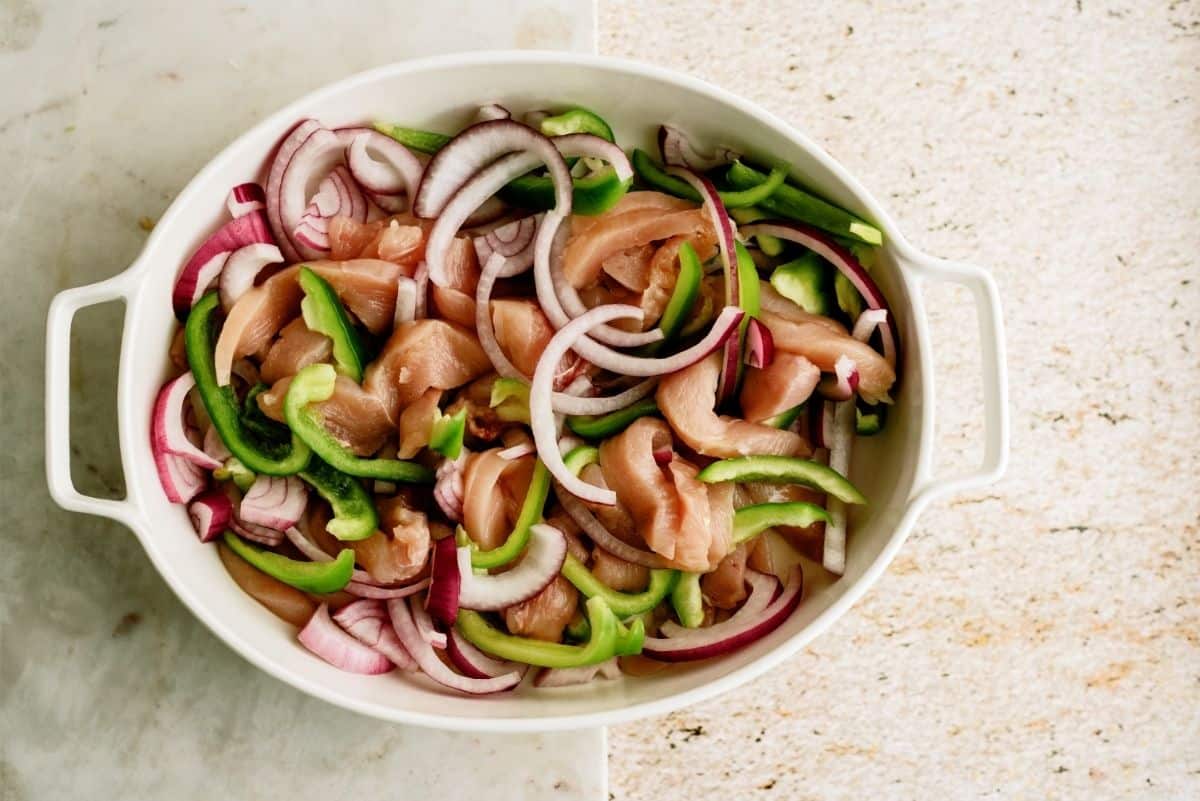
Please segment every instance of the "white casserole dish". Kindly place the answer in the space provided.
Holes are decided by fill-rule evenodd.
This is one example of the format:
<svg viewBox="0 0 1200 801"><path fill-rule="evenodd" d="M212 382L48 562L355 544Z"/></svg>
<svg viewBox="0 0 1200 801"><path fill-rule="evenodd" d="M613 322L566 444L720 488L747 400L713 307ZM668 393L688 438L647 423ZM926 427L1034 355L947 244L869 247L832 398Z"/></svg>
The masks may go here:
<svg viewBox="0 0 1200 801"><path fill-rule="evenodd" d="M157 569L189 608L226 643L263 670L314 696L369 715L405 723L473 731L532 731L614 724L667 711L717 695L766 672L814 639L866 591L894 556L923 508L938 496L996 480L1006 465L1009 427L1003 332L997 288L983 269L932 258L912 248L877 201L824 151L768 112L702 81L644 64L594 56L557 53L485 52L405 62L361 73L303 97L239 137L193 179L164 214L134 265L112 279L59 293L50 307L47 342L47 473L52 496L66 509L118 519L136 533ZM178 267L223 217L225 193L235 184L258 177L275 143L299 118L312 116L332 127L378 118L434 129L457 130L483 100L523 109L579 104L598 110L612 125L622 146L652 148L658 123L676 123L701 143L722 142L751 154L772 154L792 163L794 177L883 228L887 244L874 274L894 310L904 355L897 402L882 436L858 440L852 477L872 501L852 519L846 574L835 583L806 574L806 598L795 614L775 633L736 653L647 678L630 678L554 690L525 689L493 697L452 696L427 680L398 674L369 678L343 673L317 659L296 642L295 631L238 589L217 558L215 548L198 543L183 507L169 504L160 488L149 446L149 423L154 396L167 374L167 348L175 323L170 298ZM92 498L77 492L70 479L69 376L71 318L81 307L113 300L126 302L118 388L119 440L128 495L123 501ZM986 444L982 464L967 476L935 478L931 448L935 415L931 350L919 287L926 280L951 280L970 288L977 306L982 352Z"/></svg>

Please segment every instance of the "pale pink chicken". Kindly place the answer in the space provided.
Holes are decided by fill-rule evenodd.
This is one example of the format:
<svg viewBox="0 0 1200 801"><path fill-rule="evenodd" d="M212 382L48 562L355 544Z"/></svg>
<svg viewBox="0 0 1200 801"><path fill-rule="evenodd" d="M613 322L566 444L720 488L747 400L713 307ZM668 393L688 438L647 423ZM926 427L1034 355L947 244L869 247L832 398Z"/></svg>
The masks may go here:
<svg viewBox="0 0 1200 801"><path fill-rule="evenodd" d="M585 505L609 532L622 541L639 548L644 545L644 541L638 532L637 526L627 509L619 502L615 505L592 504L584 501ZM586 482L604 488L609 488L599 464L592 464L585 467L580 473L580 478Z"/></svg>
<svg viewBox="0 0 1200 801"><path fill-rule="evenodd" d="M676 455L667 467L677 493L680 519L679 529L674 538L672 553L658 552L670 559L673 567L692 572L705 572L714 568L731 548L732 488L727 484L710 485L698 481L696 467Z"/></svg>
<svg viewBox="0 0 1200 801"><path fill-rule="evenodd" d="M739 398L744 419L750 422L759 423L765 421L806 401L812 394L820 379L820 370L804 357L784 351L778 351L769 365L764 368L747 368Z"/></svg>
<svg viewBox="0 0 1200 801"><path fill-rule="evenodd" d="M498 456L502 449L497 448L472 454L468 457L463 475L463 524L471 538L485 551L499 546L506 540L516 516L515 511L523 500L534 461L533 455L509 461Z"/></svg>
<svg viewBox="0 0 1200 801"><path fill-rule="evenodd" d="M656 450L671 449L672 441L669 428L660 419L643 417L634 422L620 434L604 441L599 448L599 461L605 484L616 493L619 505L628 512L638 533L651 549L669 559L674 556L676 538L680 533L680 514L677 493L670 479L652 456Z"/></svg>
<svg viewBox="0 0 1200 801"><path fill-rule="evenodd" d="M656 210L660 212L680 211L697 208L696 203L657 191L632 191L626 193L611 209L600 215L576 215L571 218L571 235L578 236L585 234L595 226L603 222L628 213L638 211Z"/></svg>
<svg viewBox="0 0 1200 801"><path fill-rule="evenodd" d="M845 334L846 330L840 323L828 317L809 313L792 301L778 293L767 281L759 280L760 305L763 312L790 320L799 323L813 323L821 325L834 332Z"/></svg>
<svg viewBox="0 0 1200 801"><path fill-rule="evenodd" d="M601 548L594 548L592 571L599 580L612 589L623 592L640 592L646 589L649 579L649 571L646 567L632 563L613 555Z"/></svg>
<svg viewBox="0 0 1200 801"><path fill-rule="evenodd" d="M381 258L388 260L399 257L405 263L418 261L423 255L423 238L432 224L432 220L424 220L407 213L401 213L369 222L362 223L340 216L332 218L329 225L329 236L331 248L330 258L337 261L361 258ZM394 226L399 227L414 227L422 231L422 244L416 253L400 253L408 246L402 246L399 238L385 245L384 242L397 234L385 235L386 230ZM402 235L406 239L412 236L410 232Z"/></svg>
<svg viewBox="0 0 1200 801"><path fill-rule="evenodd" d="M317 608L317 604L303 592L259 571L243 560L225 545L218 541L218 554L229 575L240 588L257 601L280 618L298 627L303 627Z"/></svg>
<svg viewBox="0 0 1200 801"><path fill-rule="evenodd" d="M684 242L690 241L702 264L716 254L716 242L710 235L710 230L706 229L699 235L693 237L681 236L672 237L659 246L650 262L646 285L640 299L640 306L644 313L642 324L643 328L653 327L663 314L674 290L679 271L678 258L679 249Z"/></svg>
<svg viewBox="0 0 1200 801"><path fill-rule="evenodd" d="M323 334L309 330L302 318L297 318L282 329L278 338L270 347L262 363L260 371L261 380L269 384L294 374L304 367L329 360L332 355L332 341Z"/></svg>
<svg viewBox="0 0 1200 801"><path fill-rule="evenodd" d="M450 389L460 386L489 371L491 364L473 332L442 320L422 319L397 326L378 357L366 370L364 384L365 390L380 399L389 419L396 420L401 409L431 388Z"/></svg>
<svg viewBox="0 0 1200 801"><path fill-rule="evenodd" d="M894 370L881 355L868 344L855 339L843 330L833 330L820 318L801 321L764 311L761 318L771 331L777 352L781 350L803 356L824 372L833 373L839 357L846 356L854 361L859 373L858 393L870 403L886 402L889 398L889 391L896 378Z"/></svg>
<svg viewBox="0 0 1200 801"><path fill-rule="evenodd" d="M398 280L401 276L408 275L410 271L399 265L379 259L356 259L347 261L320 261L306 262L307 266L327 281L333 288L344 306L373 334L385 333L393 325Z"/></svg>
<svg viewBox="0 0 1200 801"><path fill-rule="evenodd" d="M789 455L808 456L811 451L807 442L798 434L718 414L714 411L720 367L721 354L715 353L690 366L664 378L657 389L656 397L659 407L677 436L698 453L718 458L731 458L750 455Z"/></svg>
<svg viewBox="0 0 1200 801"><path fill-rule="evenodd" d="M571 235L564 252L564 274L573 287L582 288L595 282L600 273L604 260L625 249L681 235L697 236L711 230L711 222L703 210L695 208L679 211L665 211L649 208L612 216L604 215L602 220L591 226L582 234Z"/></svg>
<svg viewBox="0 0 1200 801"><path fill-rule="evenodd" d="M394 496L377 502L381 529L367 539L345 543L355 551L357 562L378 582L389 584L400 583L420 576L428 564L432 542L428 521L425 514L412 508L403 496Z"/></svg>
<svg viewBox="0 0 1200 801"><path fill-rule="evenodd" d="M402 410L399 416L398 426L399 432L399 445L397 454L400 459L410 459L429 443L432 424L440 413L439 404L443 391L438 389L429 389Z"/></svg>
<svg viewBox="0 0 1200 801"><path fill-rule="evenodd" d="M325 428L334 438L360 456L367 456L378 450L394 429L380 401L346 376L340 374L336 377L333 395L327 400L313 404L319 411ZM285 422L283 405L292 377L288 376L279 380L256 398L260 408L268 417Z"/></svg>
<svg viewBox="0 0 1200 801"><path fill-rule="evenodd" d="M578 592L572 584L560 575L535 596L521 603L504 610L504 619L509 632L515 635L551 642L560 642L564 630L578 608Z"/></svg>
<svg viewBox="0 0 1200 801"><path fill-rule="evenodd" d="M432 305L437 317L473 330L475 325L476 303L473 296L452 287L444 287L432 284L429 288Z"/></svg>
<svg viewBox="0 0 1200 801"><path fill-rule="evenodd" d="M747 545L743 544L737 547L720 561L715 570L702 576L700 584L703 595L713 606L725 609L733 609L747 597L745 581L748 553Z"/></svg>
<svg viewBox="0 0 1200 801"><path fill-rule="evenodd" d="M446 286L431 285L431 299L438 316L474 330L475 320L475 294L480 274L478 259L471 238L463 236L454 238L445 256Z"/></svg>
<svg viewBox="0 0 1200 801"><path fill-rule="evenodd" d="M526 378L531 378L542 353L554 334L553 326L535 301L520 299L497 299L490 302L492 318L496 340L504 354Z"/></svg>
<svg viewBox="0 0 1200 801"><path fill-rule="evenodd" d="M651 263L656 250L653 244L646 243L621 250L609 256L602 262L601 267L604 272L618 283L631 291L640 293L645 291L649 283Z"/></svg>

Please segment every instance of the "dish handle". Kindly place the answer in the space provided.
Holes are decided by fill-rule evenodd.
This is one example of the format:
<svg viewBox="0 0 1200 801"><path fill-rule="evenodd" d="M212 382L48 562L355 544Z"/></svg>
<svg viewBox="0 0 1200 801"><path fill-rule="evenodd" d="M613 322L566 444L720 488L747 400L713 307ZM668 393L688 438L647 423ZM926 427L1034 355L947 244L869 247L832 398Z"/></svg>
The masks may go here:
<svg viewBox="0 0 1200 801"><path fill-rule="evenodd" d="M62 507L68 510L112 518L135 529L136 507L128 497L121 499L96 498L79 492L74 485L71 474L70 417L70 384L71 326L74 315L84 307L116 300L126 300L130 293L129 281L125 272L107 280L61 292L53 299L48 313L46 347L46 462L47 480L52 497Z"/></svg>
<svg viewBox="0 0 1200 801"><path fill-rule="evenodd" d="M935 475L919 481L913 495L918 506L922 507L936 498L993 483L1005 473L1009 456L1010 422L1006 352L1001 306L998 288L990 272L978 266L936 258L922 254L912 262L918 275L924 279L953 282L970 289L976 306L980 337L983 380L985 449L980 465L975 469L960 475L941 477Z"/></svg>

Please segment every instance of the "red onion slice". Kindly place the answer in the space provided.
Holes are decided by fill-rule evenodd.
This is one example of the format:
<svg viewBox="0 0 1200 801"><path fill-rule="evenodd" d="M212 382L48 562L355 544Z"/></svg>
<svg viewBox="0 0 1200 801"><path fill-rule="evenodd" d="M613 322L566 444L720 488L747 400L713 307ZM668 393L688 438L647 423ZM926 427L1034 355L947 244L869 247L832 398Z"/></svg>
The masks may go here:
<svg viewBox="0 0 1200 801"><path fill-rule="evenodd" d="M749 569L745 570L745 583L751 585L748 597L730 618L725 622L735 627L750 618L760 615L776 598L780 589L780 582L775 576ZM662 636L670 638L677 642L684 642L690 639L706 637L705 629L687 628L669 619L661 624L659 632Z"/></svg>
<svg viewBox="0 0 1200 801"><path fill-rule="evenodd" d="M742 228L741 232L746 238L764 234L799 244L813 251L834 265L854 286L863 297L869 309L878 309L889 311L889 317L878 324L885 358L894 368L899 358L899 349L886 299L876 283L854 255L827 234L805 224L789 221L771 221L750 224Z"/></svg>
<svg viewBox="0 0 1200 801"><path fill-rule="evenodd" d="M277 189L278 214L282 231L281 239L286 237L297 254L296 260L303 258L313 259L322 257L325 251L299 241L296 232L308 207L311 185L329 175L342 158L344 147L337 134L322 127L315 130L296 150L284 168ZM312 226L307 226L301 233L305 239L319 240L320 229L307 230ZM362 219L365 220L366 202L356 184L353 191L362 203ZM268 209L271 209L271 180L268 184ZM352 209L356 198L352 196L349 201Z"/></svg>
<svg viewBox="0 0 1200 801"><path fill-rule="evenodd" d="M542 669L534 680L534 685L540 688L564 687L589 683L597 678L609 680L618 678L622 675L616 657L597 664L571 668Z"/></svg>
<svg viewBox="0 0 1200 801"><path fill-rule="evenodd" d="M178 317L183 320L192 307L221 273L230 254L245 246L257 243L273 244L274 240L267 224L266 216L260 211L253 211L227 222L202 243L185 264L180 273L173 288L172 297L173 306Z"/></svg>
<svg viewBox="0 0 1200 801"><path fill-rule="evenodd" d="M409 604L414 623L422 639L431 646L439 650L445 650L447 643L446 635L435 628L429 613L420 602L415 599Z"/></svg>
<svg viewBox="0 0 1200 801"><path fill-rule="evenodd" d="M457 549L457 562L460 584L458 600L458 607L480 611L497 611L520 603L538 594L558 575L567 554L567 540L560 530L547 524L533 524L530 541L517 565L505 572L493 575L476 575L471 567L471 548L463 547Z"/></svg>
<svg viewBox="0 0 1200 801"><path fill-rule="evenodd" d="M668 638L648 637L644 640L643 654L659 660L674 662L704 659L729 653L762 638L781 625L799 605L802 596L803 584L802 573L798 565L792 570L781 594L767 606L754 614L740 617L736 614L727 621L699 629L687 629L688 635Z"/></svg>
<svg viewBox="0 0 1200 801"><path fill-rule="evenodd" d="M308 494L307 485L295 476L278 477L259 475L244 496L239 507L239 516L242 521L283 532L295 526L307 506Z"/></svg>
<svg viewBox="0 0 1200 801"><path fill-rule="evenodd" d="M559 361L568 350L575 348L586 358L601 367L621 374L641 377L666 374L683 368L708 355L734 333L743 316L743 310L733 307L725 308L703 340L686 350L664 359L649 359L618 354L586 339L586 333L598 324L618 319L638 318L643 314L637 307L612 304L594 308L557 331L543 352L536 367L529 398L531 425L539 457L564 488L584 499L604 505L615 505L616 497L612 491L594 486L579 479L567 469L558 451L556 429L552 402L554 374Z"/></svg>
<svg viewBox="0 0 1200 801"><path fill-rule="evenodd" d="M362 643L381 653L397 666L406 671L417 671L417 665L404 648L392 628L385 604L378 600L359 600L347 605L333 615L333 620Z"/></svg>
<svg viewBox="0 0 1200 801"><path fill-rule="evenodd" d="M524 457L535 453L535 449L532 444L527 442L518 444L500 451L497 456L506 461L510 461Z"/></svg>
<svg viewBox="0 0 1200 801"><path fill-rule="evenodd" d="M233 455L225 445L219 434L214 426L210 425L205 434L202 447L203 451L215 460L223 464L227 460Z"/></svg>
<svg viewBox="0 0 1200 801"><path fill-rule="evenodd" d="M632 563L655 569L669 567L667 561L658 554L631 546L611 533L578 498L556 484L556 494L564 510L572 519L589 537L597 545L615 556Z"/></svg>
<svg viewBox="0 0 1200 801"><path fill-rule="evenodd" d="M237 185L231 189L226 201L226 205L232 218L237 218L253 211L265 209L265 192L259 184L250 182Z"/></svg>
<svg viewBox="0 0 1200 801"><path fill-rule="evenodd" d="M473 244L480 264L486 264L493 253L499 253L505 257L505 263L498 273L499 277L511 277L526 271L533 263L535 234L539 223L545 216L540 214L531 217L527 217L507 223L473 239Z"/></svg>
<svg viewBox="0 0 1200 801"><path fill-rule="evenodd" d="M389 195L367 192L367 197L383 212L390 214L397 214L405 212L409 208L408 195Z"/></svg>
<svg viewBox="0 0 1200 801"><path fill-rule="evenodd" d="M410 602L403 600L390 600L387 605L393 628L400 641L425 674L438 683L450 688L471 694L486 694L514 689L520 683L522 674L516 671L493 678L481 679L463 676L453 671L443 663L433 648L422 639L412 616Z"/></svg>
<svg viewBox="0 0 1200 801"><path fill-rule="evenodd" d="M219 490L210 490L192 500L188 507L189 517L201 543L210 542L218 537L227 529L233 514L232 505L227 495Z"/></svg>
<svg viewBox="0 0 1200 801"><path fill-rule="evenodd" d="M876 329L887 322L889 312L885 309L869 309L862 312L855 322L852 332L852 336L859 341L868 342Z"/></svg>
<svg viewBox="0 0 1200 801"><path fill-rule="evenodd" d="M157 448L165 453L181 457L206 470L221 468L222 463L194 444L188 436L184 422L184 405L190 391L195 385L195 379L189 371L164 384L156 398L152 414L151 429L152 440Z"/></svg>
<svg viewBox="0 0 1200 801"><path fill-rule="evenodd" d="M238 513L238 509L234 507L234 517L229 522L229 527L242 538L270 547L274 547L282 543L285 534L281 531L256 524L241 519Z"/></svg>
<svg viewBox="0 0 1200 801"><path fill-rule="evenodd" d="M334 216L343 216L361 223L366 221L368 209L367 201L362 191L344 166L338 165L321 182L316 193L302 215L293 233L293 241L311 251L310 259L325 254L330 250L329 223Z"/></svg>
<svg viewBox="0 0 1200 801"><path fill-rule="evenodd" d="M445 537L435 543L431 563L430 588L425 601L425 608L432 617L448 625L453 625L458 613L461 582L461 576L457 558L457 549L453 537Z"/></svg>
<svg viewBox="0 0 1200 801"><path fill-rule="evenodd" d="M203 490L207 483L207 474L201 467L182 457L167 453L159 448L152 441L152 452L160 482L169 501L173 503L186 503Z"/></svg>
<svg viewBox="0 0 1200 801"><path fill-rule="evenodd" d="M835 404L825 404L834 407L832 425L832 437L827 446L829 450L829 466L844 476L849 476L851 457L856 421L856 405L852 400ZM825 527L823 556L822 563L826 570L839 576L844 573L846 558L847 522L847 505L836 498L830 497L827 502L830 520Z"/></svg>
<svg viewBox="0 0 1200 801"><path fill-rule="evenodd" d="M365 128L348 129L353 137L347 151L347 165L355 180L368 192L381 195L396 195L404 193L413 198L418 188L424 168L419 159L401 143L373 129Z"/></svg>
<svg viewBox="0 0 1200 801"><path fill-rule="evenodd" d="M831 401L815 398L809 413L809 425L810 435L814 449L828 448L833 439L833 423L835 404Z"/></svg>
<svg viewBox="0 0 1200 801"><path fill-rule="evenodd" d="M684 167L703 172L734 162L740 158L740 154L724 146L719 146L710 154L703 154L695 148L685 133L676 127L664 124L659 126L658 137L659 150L664 164Z"/></svg>
<svg viewBox="0 0 1200 801"><path fill-rule="evenodd" d="M772 363L774 355L774 346L773 337L768 327L758 319L751 319L746 331L745 354L745 361L748 366L755 368L765 368Z"/></svg>
<svg viewBox="0 0 1200 801"><path fill-rule="evenodd" d="M221 305L228 312L237 300L254 286L255 280L264 268L271 264L282 263L284 259L279 247L273 244L256 243L242 247L230 254L220 275L219 286Z"/></svg>
<svg viewBox="0 0 1200 801"><path fill-rule="evenodd" d="M460 522L463 514L464 488L463 472L469 451L465 447L456 460L445 459L438 465L435 475L434 498L445 515L454 522Z"/></svg>
<svg viewBox="0 0 1200 801"><path fill-rule="evenodd" d="M497 103L489 103L480 106L476 114L476 122L482 122L496 120L504 120L512 118L511 112L505 107Z"/></svg>
<svg viewBox="0 0 1200 801"><path fill-rule="evenodd" d="M327 553L313 542L305 533L295 526L291 526L284 531L285 536L305 557L312 561L317 562L333 561L334 557Z"/></svg>
<svg viewBox="0 0 1200 801"><path fill-rule="evenodd" d="M515 662L497 660L483 652L468 640L455 627L449 630L446 653L456 668L466 676L478 679L494 678L516 672L523 674L528 666Z"/></svg>
<svg viewBox="0 0 1200 801"><path fill-rule="evenodd" d="M297 637L300 643L313 653L332 665L346 672L369 675L374 675L390 672L394 664L382 654L353 637L336 624L331 618L326 604L321 604Z"/></svg>
<svg viewBox="0 0 1200 801"><path fill-rule="evenodd" d="M269 171L266 187L266 210L271 229L283 254L289 262L299 260L300 256L289 237L289 232L294 228L294 224L285 227L281 212L281 192L285 171L304 143L318 130L323 130L323 126L317 121L310 118L300 121L283 139L278 146Z"/></svg>

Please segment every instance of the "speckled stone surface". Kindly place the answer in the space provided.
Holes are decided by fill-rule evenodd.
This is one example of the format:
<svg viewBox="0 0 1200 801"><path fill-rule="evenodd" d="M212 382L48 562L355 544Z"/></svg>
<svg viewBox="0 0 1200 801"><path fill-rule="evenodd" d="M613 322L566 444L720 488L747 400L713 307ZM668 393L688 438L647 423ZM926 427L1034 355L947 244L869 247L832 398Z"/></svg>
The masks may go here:
<svg viewBox="0 0 1200 801"><path fill-rule="evenodd" d="M915 244L935 254L991 267L1006 301L1014 422L1010 475L995 487L937 504L924 515L894 565L860 605L793 661L739 691L680 713L610 730L611 793L617 801L648 799L1194 799L1200 796L1200 504L1197 445L1200 428L1200 2L1045 0L1002 3L897 0L727 3L604 0L600 7L600 52L644 59L703 77L769 107L816 139L876 193ZM937 354L940 459L952 469L980 456L980 383L974 316L965 291L937 286L926 291Z"/></svg>

